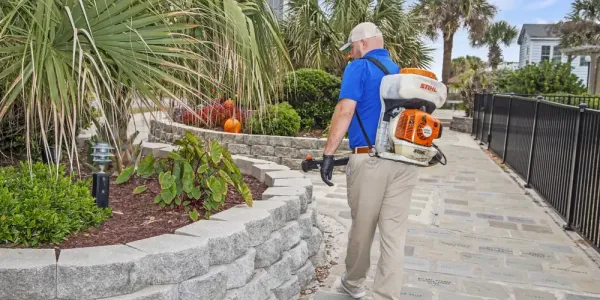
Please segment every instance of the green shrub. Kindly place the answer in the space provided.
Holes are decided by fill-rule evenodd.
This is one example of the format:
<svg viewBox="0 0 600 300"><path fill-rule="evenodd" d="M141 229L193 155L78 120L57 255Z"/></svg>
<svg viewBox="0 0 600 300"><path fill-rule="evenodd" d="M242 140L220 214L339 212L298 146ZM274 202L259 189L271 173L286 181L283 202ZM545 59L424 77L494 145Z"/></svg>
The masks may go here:
<svg viewBox="0 0 600 300"><path fill-rule="evenodd" d="M498 77L496 83L497 91L503 93L508 93L513 92L517 94L552 94L556 93L575 94L575 95L585 93L586 90L582 80L572 73L572 67L569 63L551 62L546 61L539 64L531 64L517 70L506 73Z"/></svg>
<svg viewBox="0 0 600 300"><path fill-rule="evenodd" d="M196 208L190 205L195 201L200 201L205 211L205 218L209 218L212 213L224 207L228 189L228 185L232 185L242 196L248 206L252 206L253 200L251 192L245 182L239 169L235 164L228 150L220 145L217 141L212 141L208 147L186 130L184 138L177 140L174 144L180 147L177 151L171 152L168 157L155 159L152 155L146 156L137 167L132 166L124 170L116 180L117 185L129 181L134 173L143 178L149 178L153 176L158 176L161 189L160 193L155 196L154 202L162 207L183 207L193 221L197 221L200 216ZM143 185L134 189L133 194L146 193L147 187Z"/></svg>
<svg viewBox="0 0 600 300"><path fill-rule="evenodd" d="M301 129L325 129L329 123L338 99L341 80L337 77L322 70L314 69L300 69L289 74L286 79L284 91L283 101L289 103L297 112L301 119Z"/></svg>
<svg viewBox="0 0 600 300"><path fill-rule="evenodd" d="M0 168L0 243L16 244L28 246L34 246L47 243L61 243L68 235L92 226L97 226L103 223L111 214L111 209L101 209L96 206L95 200L90 193L91 182L87 180L74 182L73 177L65 174L65 169L62 165L58 168L40 163L33 164L31 174L27 163L22 163L17 167L10 167Z"/></svg>
<svg viewBox="0 0 600 300"><path fill-rule="evenodd" d="M246 124L246 131L256 134L284 136L295 136L300 129L300 116L289 103L284 102L279 104L269 106L265 113L261 114L255 113Z"/></svg>

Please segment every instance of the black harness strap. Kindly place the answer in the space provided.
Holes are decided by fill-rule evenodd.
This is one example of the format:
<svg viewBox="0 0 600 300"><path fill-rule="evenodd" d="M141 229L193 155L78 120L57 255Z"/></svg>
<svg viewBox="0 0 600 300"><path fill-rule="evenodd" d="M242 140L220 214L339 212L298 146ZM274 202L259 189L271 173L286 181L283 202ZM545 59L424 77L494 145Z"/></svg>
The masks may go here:
<svg viewBox="0 0 600 300"><path fill-rule="evenodd" d="M368 144L369 149L371 149L374 147L370 140L361 120L357 110L355 110L355 114L360 127L365 139ZM382 70L385 75L389 75L390 73L386 67L379 61L376 59L372 57L366 57L362 59L366 59L370 61L375 64L378 68Z"/></svg>

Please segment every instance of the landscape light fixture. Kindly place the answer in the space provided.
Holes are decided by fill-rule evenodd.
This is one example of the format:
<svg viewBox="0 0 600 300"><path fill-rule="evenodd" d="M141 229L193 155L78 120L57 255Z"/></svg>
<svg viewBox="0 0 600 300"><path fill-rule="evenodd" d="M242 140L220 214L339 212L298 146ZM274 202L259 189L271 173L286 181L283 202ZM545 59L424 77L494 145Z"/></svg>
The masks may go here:
<svg viewBox="0 0 600 300"><path fill-rule="evenodd" d="M100 168L99 172L95 172L93 175L93 181L92 196L95 197L97 206L103 208L107 208L109 203L109 194L110 176L104 172L105 167L111 162L111 157L115 157L111 152L112 148L108 143L102 142L97 142L93 147L93 153L91 154L93 158L93 162L98 164L99 168Z"/></svg>

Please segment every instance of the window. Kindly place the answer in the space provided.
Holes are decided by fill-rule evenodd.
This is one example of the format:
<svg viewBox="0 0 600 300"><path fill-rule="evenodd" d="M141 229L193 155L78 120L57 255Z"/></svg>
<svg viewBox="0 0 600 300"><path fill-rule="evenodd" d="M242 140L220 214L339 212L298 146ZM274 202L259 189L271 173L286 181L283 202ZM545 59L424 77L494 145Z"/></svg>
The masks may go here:
<svg viewBox="0 0 600 300"><path fill-rule="evenodd" d="M546 61L550 60L551 50L551 46L542 46L541 49L541 56L540 61Z"/></svg>
<svg viewBox="0 0 600 300"><path fill-rule="evenodd" d="M551 46L542 46L541 51L541 60L539 61L549 61L550 59Z"/></svg>
<svg viewBox="0 0 600 300"><path fill-rule="evenodd" d="M557 46L554 47L553 57L553 61L556 62L561 62L562 60L562 53L560 52L560 48Z"/></svg>
<svg viewBox="0 0 600 300"><path fill-rule="evenodd" d="M580 66L588 66L589 64L589 63L586 58L588 57L584 56L580 56Z"/></svg>

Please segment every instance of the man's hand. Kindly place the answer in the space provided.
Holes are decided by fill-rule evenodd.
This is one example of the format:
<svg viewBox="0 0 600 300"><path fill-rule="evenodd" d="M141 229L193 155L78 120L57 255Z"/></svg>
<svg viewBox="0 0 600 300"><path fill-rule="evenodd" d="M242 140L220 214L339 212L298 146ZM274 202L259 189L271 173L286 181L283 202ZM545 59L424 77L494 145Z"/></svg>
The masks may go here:
<svg viewBox="0 0 600 300"><path fill-rule="evenodd" d="M323 162L322 162L320 171L322 180L327 184L330 186L334 186L332 185L334 184L329 181L332 179L332 175L334 166L334 156L332 155L323 155Z"/></svg>
<svg viewBox="0 0 600 300"><path fill-rule="evenodd" d="M336 152L338 147L347 131L355 111L356 105L356 101L349 99L341 99L337 104L334 113L332 117L332 121L330 126L330 130L324 151L324 155L332 155Z"/></svg>

